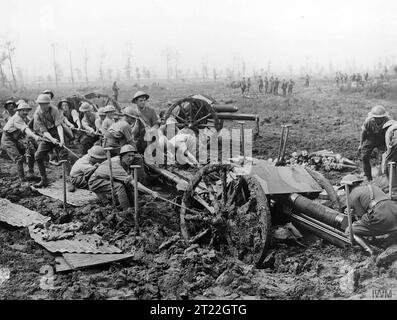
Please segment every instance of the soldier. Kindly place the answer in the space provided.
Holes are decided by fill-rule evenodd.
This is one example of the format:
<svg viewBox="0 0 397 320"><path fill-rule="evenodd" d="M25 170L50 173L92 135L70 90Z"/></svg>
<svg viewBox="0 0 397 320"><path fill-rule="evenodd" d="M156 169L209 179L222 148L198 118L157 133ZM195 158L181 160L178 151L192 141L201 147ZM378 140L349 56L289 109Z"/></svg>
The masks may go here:
<svg viewBox="0 0 397 320"><path fill-rule="evenodd" d="M309 84L310 78L308 74L306 74L305 82L305 86L308 87L309 87Z"/></svg>
<svg viewBox="0 0 397 320"><path fill-rule="evenodd" d="M283 96L286 96L287 89L288 85L287 81L284 79L283 78L281 88L283 92Z"/></svg>
<svg viewBox="0 0 397 320"><path fill-rule="evenodd" d="M278 89L280 81L279 81L278 77L276 77L274 82L273 93L274 95L278 95Z"/></svg>
<svg viewBox="0 0 397 320"><path fill-rule="evenodd" d="M106 106L103 110L105 114L105 119L103 120L101 130L102 134L105 134L108 130L111 125L115 123L114 117L115 115L116 109L114 106L110 105Z"/></svg>
<svg viewBox="0 0 397 320"><path fill-rule="evenodd" d="M73 166L70 173L70 180L71 184L78 188L84 189L88 189L88 182L90 177L101 163L107 158L105 150L100 146L94 146L88 150L86 155L77 160Z"/></svg>
<svg viewBox="0 0 397 320"><path fill-rule="evenodd" d="M384 107L380 105L377 105L372 108L364 122L362 128L358 150L362 155L363 167L364 173L368 181L372 181L372 176L370 160L371 155L372 151L376 148L382 153L385 149L385 139L383 125L390 119L389 115Z"/></svg>
<svg viewBox="0 0 397 320"><path fill-rule="evenodd" d="M44 94L45 94L49 96L52 101L54 97L54 94L52 90L48 89L45 90L41 93Z"/></svg>
<svg viewBox="0 0 397 320"><path fill-rule="evenodd" d="M259 93L262 93L264 84L262 77L263 76L259 76L258 83L258 87Z"/></svg>
<svg viewBox="0 0 397 320"><path fill-rule="evenodd" d="M28 166L29 168L27 177L25 177L23 164L25 160L25 155L27 147L27 140L29 137L38 141L40 137L31 131L31 130L28 126L29 121L28 114L32 107L25 103L21 103L16 110L16 112L8 121L4 127L1 142L2 149L6 151L8 155L16 165L19 179L22 182L35 179L34 172L34 150L30 149L31 152L28 158Z"/></svg>
<svg viewBox="0 0 397 320"><path fill-rule="evenodd" d="M137 130L138 130L136 135L138 152L143 154L148 142L149 141L145 141L145 134L150 132L153 129L159 129L159 119L154 109L150 108L151 107L146 106L146 102L149 98L149 95L142 91L137 91L134 95L131 102L137 104L138 115L139 121Z"/></svg>
<svg viewBox="0 0 397 320"><path fill-rule="evenodd" d="M135 146L127 144L122 147L118 156L111 157L112 173L114 184L114 189L117 196L118 203L123 210L129 209L133 204L132 179L128 172L131 165L140 165L141 167L138 172L139 189L143 191L150 191L140 183L144 183L145 179L145 174L143 168L143 162L142 157L138 154ZM94 192L97 196L104 204L107 203L107 195L111 194L110 176L109 163L107 159L106 161L102 162L91 176L88 182L89 189Z"/></svg>
<svg viewBox="0 0 397 320"><path fill-rule="evenodd" d="M95 134L100 130L100 127L97 127L98 121L99 116L93 112L93 108L92 105L84 101L79 108L79 110L83 115L81 122L82 129L86 131L82 135L80 139L80 151L82 155L86 154L88 149L92 147L97 140L99 139L99 135Z"/></svg>
<svg viewBox="0 0 397 320"><path fill-rule="evenodd" d="M105 119L106 118L105 107L100 107L98 110L98 116L96 120L95 121L95 127L100 129L97 129L98 132L102 133L102 128L103 122Z"/></svg>
<svg viewBox="0 0 397 320"><path fill-rule="evenodd" d="M243 77L241 83L240 81L240 86L242 93L243 97L244 96L247 86L246 82L245 77Z"/></svg>
<svg viewBox="0 0 397 320"><path fill-rule="evenodd" d="M273 94L274 88L274 79L272 75L269 80L269 93L272 94Z"/></svg>
<svg viewBox="0 0 397 320"><path fill-rule="evenodd" d="M288 83L288 94L292 94L294 85L295 85L295 83L291 78Z"/></svg>
<svg viewBox="0 0 397 320"><path fill-rule="evenodd" d="M264 80L265 86L265 94L268 93L269 81L266 75Z"/></svg>
<svg viewBox="0 0 397 320"><path fill-rule="evenodd" d="M122 146L129 144L136 147L137 123L139 118L138 113L132 106L127 106L123 111L123 118L110 126L105 134L104 139L104 147L107 148L109 147L114 149L111 151L112 157L118 154Z"/></svg>
<svg viewBox="0 0 397 320"><path fill-rule="evenodd" d="M115 80L112 87L113 94L113 98L117 101L118 101L118 97L119 87L118 88L117 83Z"/></svg>
<svg viewBox="0 0 397 320"><path fill-rule="evenodd" d="M48 95L42 94L38 96L36 101L39 105L34 114L34 120L33 124L35 132L44 137L44 139L39 143L38 148L35 154L35 159L37 163L41 178L40 182L34 186L38 188L44 187L48 185L48 179L46 174L46 170L44 162L46 156L51 150L56 149L58 152L61 160L68 160L68 152L62 147L66 144L62 123L62 118L57 108L49 104L51 101ZM66 172L69 176L70 168L70 162L66 161Z"/></svg>
<svg viewBox="0 0 397 320"><path fill-rule="evenodd" d="M388 198L386 194L378 187L372 184L365 185L361 185L363 180L354 175L350 174L341 179L341 185L348 185L350 190L350 195L348 200L351 204L355 216L360 218L359 220L354 222L352 226L353 235L361 236L376 236L386 234L397 231L397 203ZM348 233L350 229L346 228L346 233Z"/></svg>
<svg viewBox="0 0 397 320"><path fill-rule="evenodd" d="M17 106L15 102L13 100L9 100L5 102L4 106L3 106L5 110L2 113L2 118L5 123L15 114Z"/></svg>
<svg viewBox="0 0 397 320"><path fill-rule="evenodd" d="M251 82L251 80L249 76L247 79L247 88L246 89L248 94L250 92Z"/></svg>

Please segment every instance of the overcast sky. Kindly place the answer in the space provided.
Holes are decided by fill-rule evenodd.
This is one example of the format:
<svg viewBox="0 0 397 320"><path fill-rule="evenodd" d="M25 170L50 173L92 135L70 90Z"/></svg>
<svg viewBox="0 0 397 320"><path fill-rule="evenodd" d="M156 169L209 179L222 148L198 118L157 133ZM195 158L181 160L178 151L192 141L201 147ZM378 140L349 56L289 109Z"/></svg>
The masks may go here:
<svg viewBox="0 0 397 320"><path fill-rule="evenodd" d="M397 49L397 0L334 0L330 1L298 0L267 1L263 0L141 0L0 0L3 15L0 21L0 41L11 40L15 45L15 65L28 71L29 76L52 73L52 54L51 43L56 43L56 57L64 73L68 75L69 53L71 49L74 68L83 68L83 53L86 48L89 56L89 72L93 77L98 73L100 56L104 55L104 69L124 70L129 46L133 55L133 63L140 67L145 66L160 76L166 73L166 47L178 51L180 68L200 71L203 59L207 59L210 70L214 66L221 68L232 67L239 60L246 61L247 73L262 68L266 69L269 59L273 71L286 70L290 63L296 72L307 63L312 65L321 64L328 68L330 61L336 66L343 68L354 59L357 66L372 66L381 59L389 58L391 63Z"/></svg>

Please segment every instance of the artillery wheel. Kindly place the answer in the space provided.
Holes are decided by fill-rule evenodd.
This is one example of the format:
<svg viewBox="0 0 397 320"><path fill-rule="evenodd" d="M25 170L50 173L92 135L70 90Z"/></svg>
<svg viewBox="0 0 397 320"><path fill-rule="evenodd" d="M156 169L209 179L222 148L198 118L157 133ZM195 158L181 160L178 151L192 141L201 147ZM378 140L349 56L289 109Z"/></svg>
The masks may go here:
<svg viewBox="0 0 397 320"><path fill-rule="evenodd" d="M218 117L212 105L200 99L192 98L193 97L188 97L178 101L170 106L165 115L165 122L172 114L178 122L177 127L180 128L188 128L198 133L198 129L203 129L207 127L213 127L218 131L222 129L222 123Z"/></svg>
<svg viewBox="0 0 397 320"><path fill-rule="evenodd" d="M235 176L231 171L232 167L228 165L216 164L209 164L198 171L189 184L184 193L182 201L182 208L180 212L180 223L182 236L191 243L198 243L212 246L218 250L225 251L245 262L260 267L271 242L271 217L267 199L260 185L255 178L248 176ZM193 214L189 209L196 210Z"/></svg>

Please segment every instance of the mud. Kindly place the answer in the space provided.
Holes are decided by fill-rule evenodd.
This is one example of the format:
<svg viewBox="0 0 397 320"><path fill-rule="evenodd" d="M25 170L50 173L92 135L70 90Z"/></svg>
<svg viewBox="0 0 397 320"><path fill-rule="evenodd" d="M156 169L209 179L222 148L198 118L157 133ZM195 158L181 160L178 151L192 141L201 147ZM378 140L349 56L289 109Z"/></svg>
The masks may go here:
<svg viewBox="0 0 397 320"><path fill-rule="evenodd" d="M301 242L273 240L262 269L258 269L222 251L196 244L190 244L180 235L179 214L170 205L142 195L139 203L141 210L141 234L135 235L133 214L92 203L83 208L69 207L65 213L61 202L41 195L26 185L22 186L12 174L12 166L9 160L1 158L0 196L50 217L52 223L59 224L73 222L81 223L84 233L95 232L127 253L133 253L133 257L127 260L98 267L65 273L51 274L55 263L55 257L30 239L27 229L15 228L0 223L0 270L9 269L10 277L0 284L0 299L353 299L372 298L370 291L379 288L397 288L397 268L393 257L387 264L374 262L359 248L340 249L305 232ZM184 88L175 87L154 91L150 103L158 108L165 101L199 91L212 95L219 101L232 99L239 107L239 112L255 113L261 116L260 137L254 143L253 156L266 159L276 157L281 130L280 125L287 122L293 124L287 146L287 154L303 149L309 152L325 149L331 150L360 163L356 153L361 125L370 107L377 103L383 104L395 113L395 108L390 108L395 101L372 99L362 92L341 92L326 83L321 82L309 88L298 87L293 97L264 96L243 98L220 85L201 85L200 89L186 84ZM344 172L321 172L334 184L338 183ZM52 179L59 179L61 175L60 168L52 167L49 174ZM159 193L171 199L176 195L171 193L168 188L162 188ZM225 127L238 126L225 121ZM396 243L394 239L389 239L389 245ZM315 86L321 86L322 90L317 90ZM248 128L254 124L247 123Z"/></svg>

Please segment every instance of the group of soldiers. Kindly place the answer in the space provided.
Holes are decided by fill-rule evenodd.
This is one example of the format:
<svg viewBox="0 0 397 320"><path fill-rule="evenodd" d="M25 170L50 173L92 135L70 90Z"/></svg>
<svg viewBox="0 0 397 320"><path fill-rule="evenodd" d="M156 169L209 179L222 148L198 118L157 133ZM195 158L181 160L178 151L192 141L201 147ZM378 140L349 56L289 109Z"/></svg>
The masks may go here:
<svg viewBox="0 0 397 320"><path fill-rule="evenodd" d="M257 80L258 88L258 92L261 93L279 95L279 87L282 91L282 95L284 96L292 94L295 83L291 78L288 82L284 79L281 81L276 77L271 76L269 79L266 75L263 79L260 75ZM246 93L250 93L251 80L249 76L246 81L244 76L240 82L240 86L243 97Z"/></svg>
<svg viewBox="0 0 397 320"><path fill-rule="evenodd" d="M140 191L155 194L145 187L147 177L143 165L143 155L147 143L144 138L146 131L160 128L159 119L154 109L146 105L149 95L141 91L136 92L131 101L136 106L130 105L119 111L112 105L108 105L97 110L96 105L84 100L74 104L72 99L61 99L56 107L53 103L54 93L50 90L46 90L36 98L37 107L32 118L28 117L32 107L26 102L21 100L16 103L10 100L5 103L2 117L4 125L2 129L1 148L5 151L15 164L21 182L39 180L34 174L34 166L36 162L41 180L33 186L39 188L47 187L49 183L46 167L50 161L55 164L62 163L65 167L68 182L67 187L69 192L73 192L77 188L87 188L96 193L98 197L104 204L108 202L111 191L111 173L118 204L121 208L126 209L132 206L133 199L131 197L132 179L130 173L130 166L138 166L137 173ZM68 147L73 140L77 140L82 156L75 162L76 154ZM24 162L28 163L28 172L25 176ZM111 170L109 165L111 161Z"/></svg>
<svg viewBox="0 0 397 320"><path fill-rule="evenodd" d="M337 85L337 86L342 85L348 83L349 79L352 82L356 82L360 84L362 86L364 86L364 83L368 81L369 79L369 75L367 71L364 75L361 75L361 73L354 73L349 77L347 73L336 72L335 81Z"/></svg>
<svg viewBox="0 0 397 320"><path fill-rule="evenodd" d="M368 183L365 185L361 183L365 180L355 175L350 174L343 178L341 182L342 185L348 185L350 192L349 200L355 213L360 219L353 223L353 234L360 236L375 236L389 233L397 231L397 203L389 198L379 187L371 183L372 179L372 173L370 161L372 151L376 148L383 153L382 158L381 170L389 179L389 164L393 162L397 163L397 121L393 120L383 106L377 105L372 108L364 122L362 128L358 150L362 155L364 174ZM395 171L391 178L397 183Z"/></svg>

